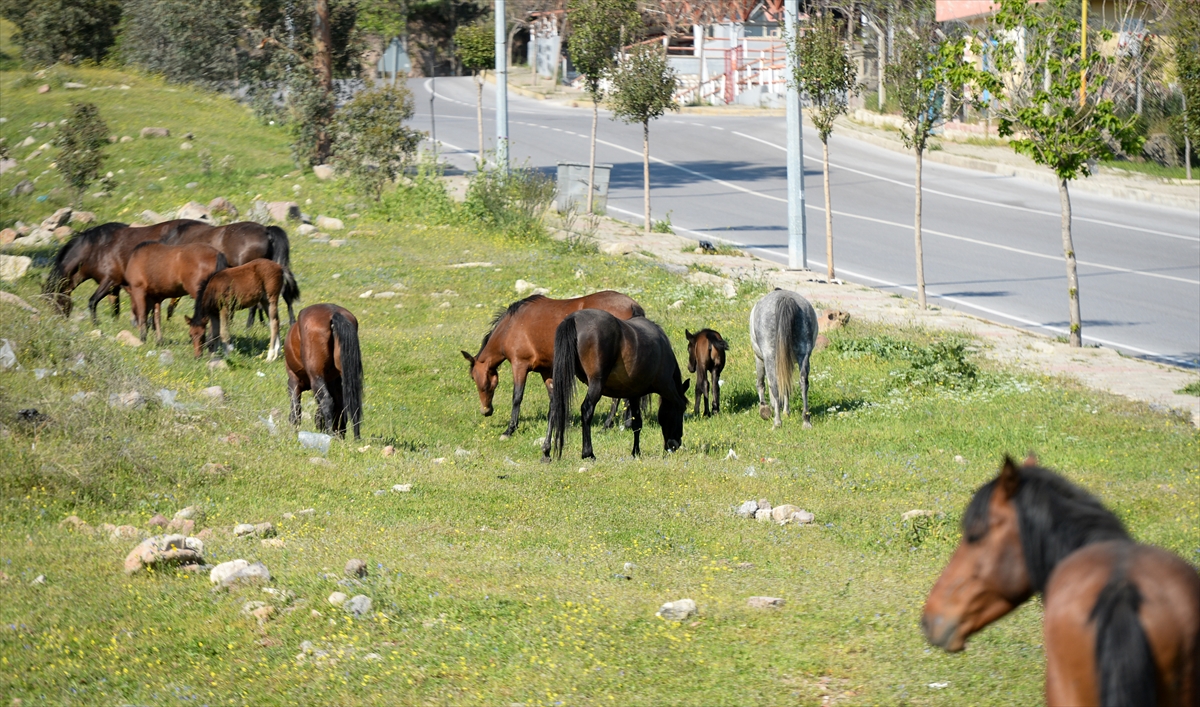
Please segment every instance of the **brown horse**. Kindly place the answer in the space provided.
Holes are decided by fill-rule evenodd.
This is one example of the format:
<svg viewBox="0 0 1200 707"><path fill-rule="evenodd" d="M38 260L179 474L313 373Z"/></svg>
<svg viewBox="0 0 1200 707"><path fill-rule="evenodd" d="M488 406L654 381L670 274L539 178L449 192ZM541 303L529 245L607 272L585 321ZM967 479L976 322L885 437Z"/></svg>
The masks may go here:
<svg viewBox="0 0 1200 707"><path fill-rule="evenodd" d="M72 308L71 293L86 280L96 280L97 288L89 300L88 306L93 322L98 322L96 310L100 301L107 295L113 296L113 317L119 314L119 290L126 284L125 268L133 249L142 243L170 236L182 230L189 230L199 226L209 228L204 222L189 220L172 220L151 226L133 227L117 222L106 223L76 234L59 249L42 291L63 316L69 315Z"/></svg>
<svg viewBox="0 0 1200 707"><path fill-rule="evenodd" d="M358 322L351 312L335 304L314 304L302 310L296 324L289 329L285 349L285 360L288 373L288 386L291 399L290 422L299 426L301 415L300 395L307 390L313 390L317 405L314 417L318 429L344 437L348 419L352 421L354 438L359 440L362 415L363 373L358 335Z"/></svg>
<svg viewBox="0 0 1200 707"><path fill-rule="evenodd" d="M162 342L160 307L162 300L189 295L197 300L202 286L214 274L227 266L224 254L209 246L199 245L169 246L156 242L147 242L134 248L125 269L125 277L129 288L132 310L142 341L146 340L148 314L152 309L157 341Z"/></svg>
<svg viewBox="0 0 1200 707"><path fill-rule="evenodd" d="M264 226L255 222L246 221L220 226L211 226L201 229L194 228L176 231L163 237L160 241L168 245L180 245L194 243L208 245L224 253L231 268L241 266L253 260L265 258L282 266L284 278L282 294L287 304L290 324L294 324L293 302L299 298L299 291L290 267L290 244L286 232L277 226ZM255 306L251 308L246 327L253 326L255 312L260 309ZM167 318L172 315L176 302L172 302L168 309Z"/></svg>
<svg viewBox="0 0 1200 707"><path fill-rule="evenodd" d="M962 650L968 637L1013 610L1036 592L1044 593L1043 629L1046 658L1046 703L1052 706L1149 705L1192 707L1200 703L1200 576L1192 566L1167 550L1135 543L1115 516L1090 494L1051 471L1038 467L1032 456L1019 470L1007 456L997 478L977 490L962 519L963 540L931 591L923 611L922 629L930 642L952 652Z"/></svg>
<svg viewBox="0 0 1200 707"><path fill-rule="evenodd" d="M561 457L576 376L587 385L587 392L580 409L583 434L582 459L594 458L591 439L591 422L596 404L603 395L626 400L633 419L629 427L634 431L633 456L640 456L641 398L654 392L661 396L658 418L664 439L664 448L670 453L681 446L688 381L683 381L670 341L658 325L642 316L622 320L602 310L586 309L568 315L556 329L552 377L557 382L552 388L548 431L543 443L543 462L550 462L552 446L556 457Z"/></svg>
<svg viewBox="0 0 1200 707"><path fill-rule="evenodd" d="M291 307L290 294L299 295L285 289L286 270L276 262L259 258L245 264L216 272L200 289L193 318L185 318L189 326L196 357L200 357L205 338L206 327L212 322L212 336L209 340L212 350L216 352L218 337L228 353L232 351L229 317L231 312L254 307L266 308L270 328L270 340L266 361L273 361L278 355L280 346L279 331L278 302L281 292Z"/></svg>
<svg viewBox="0 0 1200 707"><path fill-rule="evenodd" d="M685 335L688 341L688 352L689 358L688 371L696 374L695 398L693 415L699 415L702 396L704 405L704 416L708 417L712 413L719 413L720 387L720 376L725 366L725 353L728 349L728 344L716 330L705 328L693 334L685 329ZM711 389L712 405L710 414L709 402L710 392L709 373L711 373Z"/></svg>
<svg viewBox="0 0 1200 707"><path fill-rule="evenodd" d="M489 417L493 412L493 396L498 383L498 369L506 360L511 361L514 387L510 421L500 439L507 439L516 431L528 373L540 373L549 393L552 385L551 372L554 354L554 331L568 314L584 309L597 309L606 311L621 319L645 316L642 307L630 297L614 291L602 291L582 297L560 300L534 295L513 303L494 317L491 330L484 336L479 354L473 356L465 351L460 352L470 365L469 371L477 386L482 414Z"/></svg>

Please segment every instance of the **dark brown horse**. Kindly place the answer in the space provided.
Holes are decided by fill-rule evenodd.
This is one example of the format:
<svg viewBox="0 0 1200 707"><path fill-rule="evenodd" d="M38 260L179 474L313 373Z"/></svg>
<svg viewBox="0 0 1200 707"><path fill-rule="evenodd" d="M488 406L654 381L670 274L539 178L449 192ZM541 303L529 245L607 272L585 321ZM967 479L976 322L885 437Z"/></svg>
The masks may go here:
<svg viewBox="0 0 1200 707"><path fill-rule="evenodd" d="M685 335L688 341L688 352L689 358L688 371L696 374L695 399L693 415L699 415L702 396L704 405L704 413L706 417L713 413L719 413L720 399L720 376L725 366L725 354L728 349L728 344L716 330L705 328L694 334L685 329ZM709 405L710 389L709 375L711 372L711 392L712 402L711 413Z"/></svg>
<svg viewBox="0 0 1200 707"><path fill-rule="evenodd" d="M270 326L270 341L266 358L268 362L275 360L280 350L278 306L279 298L282 292L290 308L291 304L288 294L298 295L298 290L291 292L285 286L289 272L273 261L261 258L217 272L200 288L194 316L186 319L189 325L196 358L201 356L207 325L212 322L212 336L209 340L212 350L216 352L218 338L224 345L227 353L232 351L229 317L233 311L255 307L266 309Z"/></svg>
<svg viewBox="0 0 1200 707"><path fill-rule="evenodd" d="M157 341L162 342L161 318L159 306L163 300L189 295L198 301L201 287L214 274L227 266L224 254L211 247L199 244L176 246L164 245L158 242L147 242L134 248L125 269L125 277L129 288L132 312L137 323L141 340L146 341L148 315L152 310Z"/></svg>
<svg viewBox="0 0 1200 707"><path fill-rule="evenodd" d="M641 398L654 392L661 396L658 418L667 451L674 451L681 446L688 381L683 381L670 341L658 325L644 317L622 320L602 310L586 309L568 315L556 329L552 379L556 382L552 388L548 430L543 445L543 462L549 462L552 447L557 458L561 457L576 377L587 385L587 392L580 409L583 434L582 458L594 458L591 437L591 423L596 404L602 395L626 400L633 419L630 427L634 432L633 456L640 456Z"/></svg>
<svg viewBox="0 0 1200 707"><path fill-rule="evenodd" d="M969 636L1013 610L1036 592L1043 592L1044 609L1043 624L1046 667L1046 703L1051 706L1150 705L1192 707L1200 703L1200 576L1192 566L1167 550L1135 543L1115 516L1087 492L1029 459L1020 470L1007 457L997 478L977 490L962 519L963 540L932 589L925 606L921 627L930 642L952 652L962 650Z"/></svg>
<svg viewBox="0 0 1200 707"><path fill-rule="evenodd" d="M180 245L192 243L208 245L224 253L230 267L237 267L256 259L268 259L281 266L285 274L284 287L282 293L288 308L290 325L296 323L292 304L299 296L299 291L290 268L290 245L286 232L277 226L264 226L256 222L244 221L221 226L208 226L203 229L192 228L176 231L165 236L160 240L166 245ZM252 306L247 323L247 328L253 324L256 308ZM173 312L175 305L174 301L168 308L168 320Z"/></svg>
<svg viewBox="0 0 1200 707"><path fill-rule="evenodd" d="M347 310L335 304L316 304L302 309L296 324L289 329L285 349L285 360L288 373L288 385L291 401L290 420L293 425L299 425L301 416L301 393L312 389L317 405L314 419L319 430L344 437L348 420L352 422L354 438L359 440L362 415L363 373L356 318Z"/></svg>
<svg viewBox="0 0 1200 707"><path fill-rule="evenodd" d="M119 313L119 289L126 284L125 267L133 249L142 243L172 236L180 231L210 226L199 221L187 220L172 220L151 226L133 227L117 222L106 223L76 234L59 249L42 292L64 316L69 315L72 308L71 294L83 281L94 280L98 287L89 300L88 306L93 322L97 322L97 305L107 295L113 295L113 317Z"/></svg>
<svg viewBox="0 0 1200 707"><path fill-rule="evenodd" d="M494 317L491 331L484 336L479 354L473 356L465 351L460 352L470 365L469 371L477 386L483 416L490 416L493 412L493 396L498 383L498 369L506 360L511 362L514 388L510 421L500 439L508 439L517 428L527 377L531 371L540 374L549 392L552 384L551 373L554 354L554 331L568 314L584 309L597 309L606 311L621 319L645 316L642 307L630 297L614 291L601 291L583 297L559 300L536 295L515 302Z"/></svg>

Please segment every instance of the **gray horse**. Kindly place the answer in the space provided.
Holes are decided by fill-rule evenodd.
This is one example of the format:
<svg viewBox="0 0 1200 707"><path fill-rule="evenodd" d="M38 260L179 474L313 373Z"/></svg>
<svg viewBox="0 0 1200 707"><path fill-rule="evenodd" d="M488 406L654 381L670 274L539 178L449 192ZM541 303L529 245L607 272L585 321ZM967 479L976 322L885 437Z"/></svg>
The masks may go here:
<svg viewBox="0 0 1200 707"><path fill-rule="evenodd" d="M818 333L818 322L815 310L803 296L791 291L776 289L756 303L750 315L750 335L752 348L756 358L756 376L760 413L763 419L770 419L773 410L774 427L780 427L780 403L782 399L784 414L790 414L790 398L793 380L793 367L799 364L803 405L803 426L811 429L808 400L809 366ZM769 380L771 408L764 403L764 376Z"/></svg>

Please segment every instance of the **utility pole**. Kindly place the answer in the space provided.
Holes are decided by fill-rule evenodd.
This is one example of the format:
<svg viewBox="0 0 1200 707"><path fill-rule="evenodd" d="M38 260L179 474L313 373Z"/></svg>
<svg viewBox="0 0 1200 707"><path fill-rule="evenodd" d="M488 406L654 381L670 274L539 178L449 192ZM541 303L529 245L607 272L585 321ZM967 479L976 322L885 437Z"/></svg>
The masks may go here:
<svg viewBox="0 0 1200 707"><path fill-rule="evenodd" d="M787 53L787 74L789 78L786 97L787 143L788 230L788 267L795 270L807 269L807 238L803 170L802 117L799 91L794 82L796 56L790 49ZM789 42L795 43L798 21L798 0L785 0L785 29Z"/></svg>
<svg viewBox="0 0 1200 707"><path fill-rule="evenodd" d="M505 0L496 0L495 13L495 52L496 96L496 164L503 174L507 174L509 169L507 96L508 54Z"/></svg>

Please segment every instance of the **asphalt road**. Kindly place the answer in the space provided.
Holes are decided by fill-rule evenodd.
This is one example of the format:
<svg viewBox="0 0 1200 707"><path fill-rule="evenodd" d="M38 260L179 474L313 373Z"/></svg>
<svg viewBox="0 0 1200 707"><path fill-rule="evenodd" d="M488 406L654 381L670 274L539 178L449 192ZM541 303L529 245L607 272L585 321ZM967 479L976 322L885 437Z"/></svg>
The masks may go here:
<svg viewBox="0 0 1200 707"><path fill-rule="evenodd" d="M927 293L931 303L1044 333L1065 334L1069 323L1066 279L1061 247L1059 197L1055 186L926 162L923 171L923 232ZM1200 213L1073 193L1072 202L1085 342L1102 344L1138 356L1200 369ZM652 218L669 216L678 234L698 238L713 237L745 246L760 256L783 263L787 260L785 121L782 117L669 115L650 125ZM835 134L829 142L836 275L910 297L916 291L913 228L914 158ZM552 171L558 161L587 162L591 112L509 94L510 150L514 162ZM598 131L597 162L613 164L608 214L640 224L642 211L641 128L614 121L602 110ZM468 78L437 78L434 112L442 156L455 168L473 170L478 147L474 87ZM823 273L826 255L820 142L809 129L804 138L809 267ZM412 79L418 112L412 126L430 131L430 79ZM485 86L484 133L488 150L494 145L494 87Z"/></svg>

